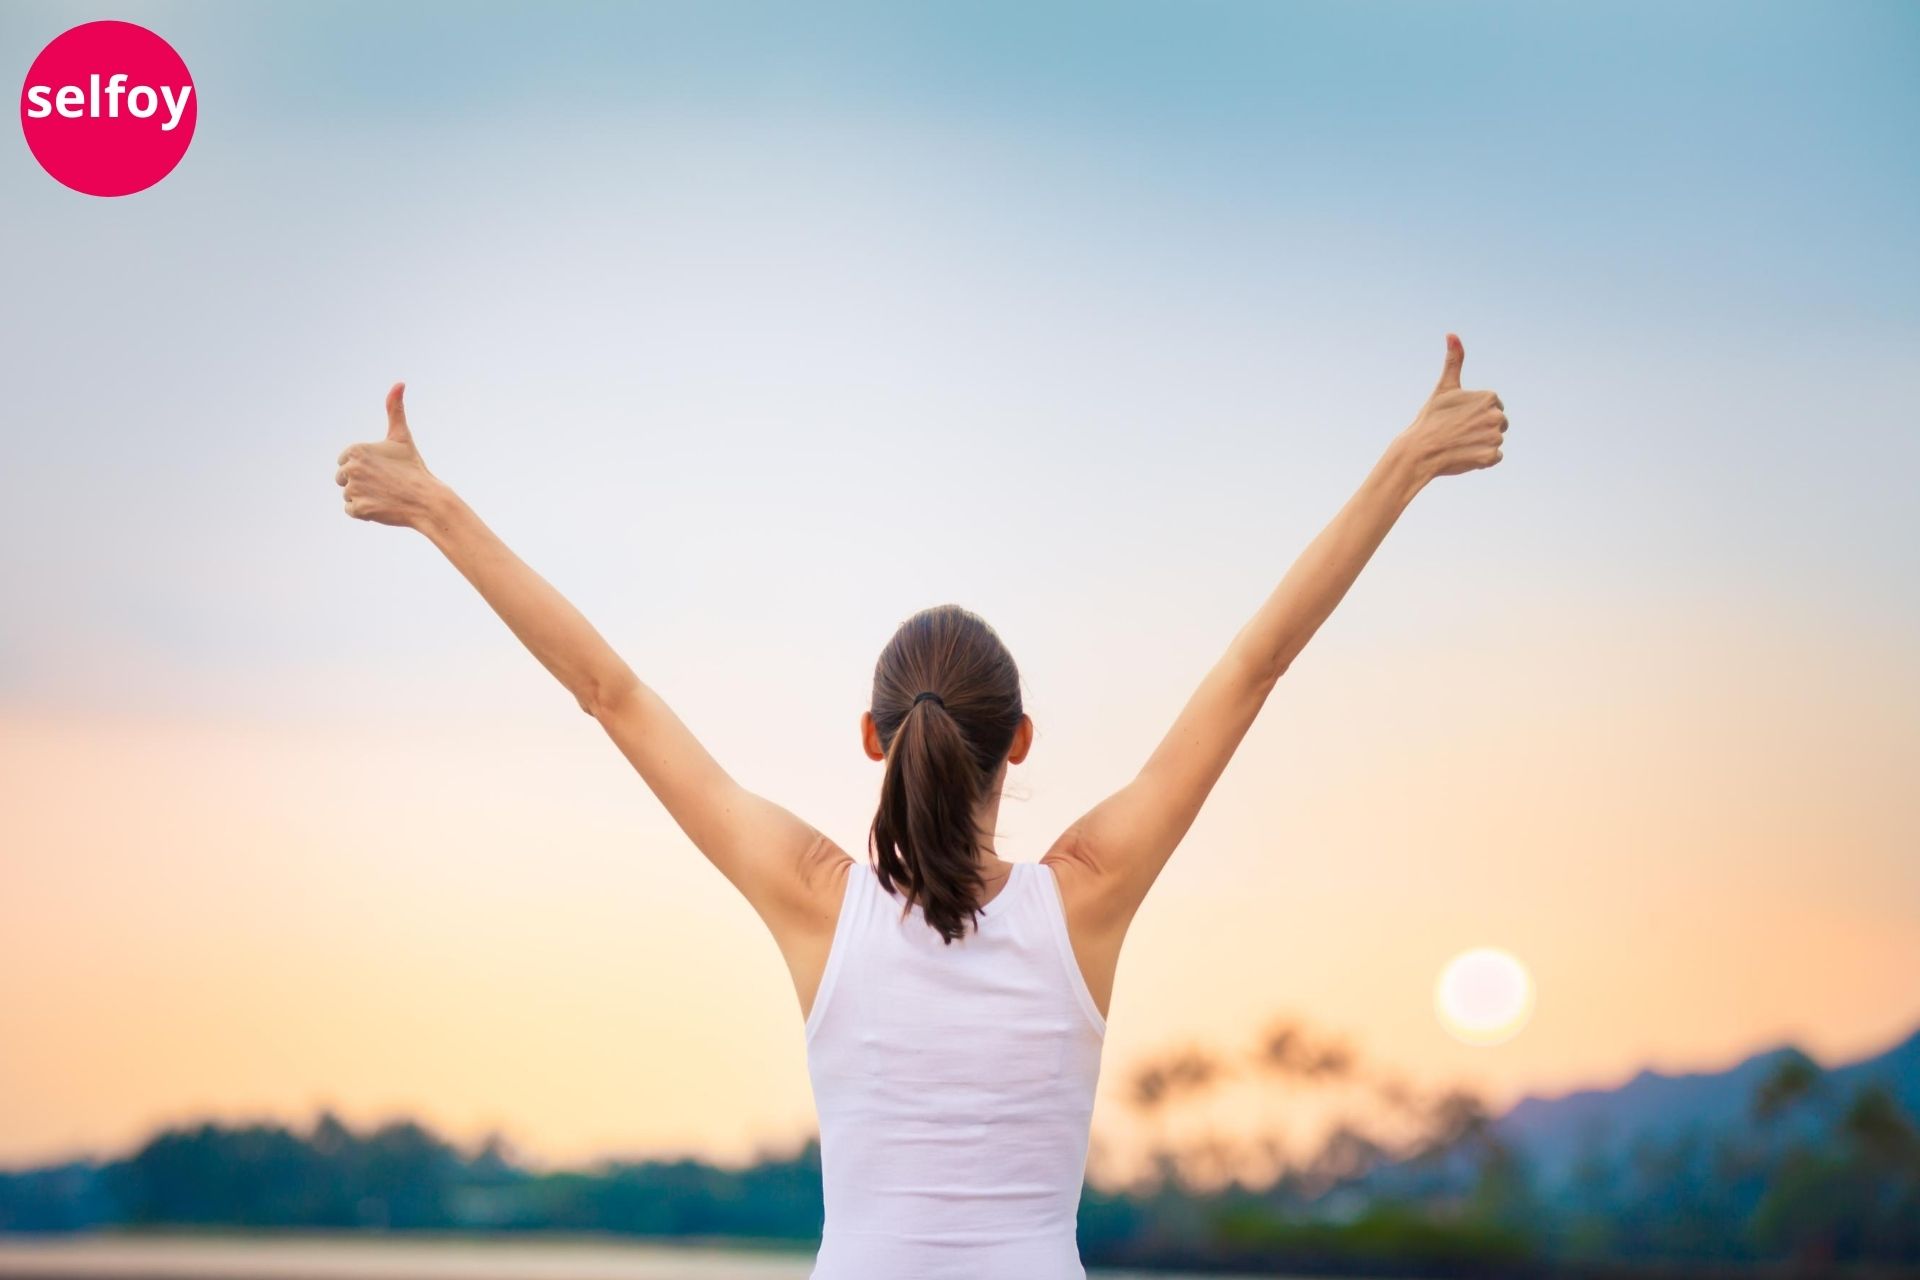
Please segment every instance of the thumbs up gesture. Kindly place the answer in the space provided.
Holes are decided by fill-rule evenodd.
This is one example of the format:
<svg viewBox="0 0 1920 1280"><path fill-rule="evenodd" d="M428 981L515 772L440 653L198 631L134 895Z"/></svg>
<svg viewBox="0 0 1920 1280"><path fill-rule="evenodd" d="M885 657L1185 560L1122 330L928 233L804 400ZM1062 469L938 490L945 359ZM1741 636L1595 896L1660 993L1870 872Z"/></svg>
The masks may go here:
<svg viewBox="0 0 1920 1280"><path fill-rule="evenodd" d="M432 498L440 491L440 483L426 468L409 429L404 404L405 383L396 383L386 396L387 430L384 440L350 445L339 456L335 482L342 487L346 513L353 518L398 526L415 526L424 516Z"/></svg>
<svg viewBox="0 0 1920 1280"><path fill-rule="evenodd" d="M1464 357L1464 346L1456 335L1448 333L1445 363L1438 384L1412 424L1402 434L1402 439L1425 477L1456 475L1498 464L1508 423L1501 397L1489 390L1462 390L1460 378Z"/></svg>

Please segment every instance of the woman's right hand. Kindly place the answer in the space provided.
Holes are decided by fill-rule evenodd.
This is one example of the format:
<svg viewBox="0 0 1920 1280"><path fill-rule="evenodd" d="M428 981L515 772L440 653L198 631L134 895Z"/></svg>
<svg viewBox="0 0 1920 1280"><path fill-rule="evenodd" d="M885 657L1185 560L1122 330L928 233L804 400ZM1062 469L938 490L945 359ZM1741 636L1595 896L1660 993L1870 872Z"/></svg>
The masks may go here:
<svg viewBox="0 0 1920 1280"><path fill-rule="evenodd" d="M1438 384L1412 424L1404 430L1398 443L1407 450L1423 478L1456 475L1498 464L1508 422L1500 396L1489 390L1461 390L1460 374L1464 359L1464 347L1455 333L1447 333L1447 356Z"/></svg>
<svg viewBox="0 0 1920 1280"><path fill-rule="evenodd" d="M418 527L426 516L433 500L444 492L444 486L428 471L410 433L404 407L404 383L396 383L387 395L388 430L385 440L348 446L339 456L336 483L342 487L346 514L354 518L397 526Z"/></svg>

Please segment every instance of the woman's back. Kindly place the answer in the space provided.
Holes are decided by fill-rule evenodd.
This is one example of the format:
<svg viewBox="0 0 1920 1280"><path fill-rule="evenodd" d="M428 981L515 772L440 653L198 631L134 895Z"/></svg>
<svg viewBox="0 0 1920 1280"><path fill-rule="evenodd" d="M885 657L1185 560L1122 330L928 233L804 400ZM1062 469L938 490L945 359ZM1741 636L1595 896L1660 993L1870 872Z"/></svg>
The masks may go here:
<svg viewBox="0 0 1920 1280"><path fill-rule="evenodd" d="M852 863L826 966L805 1027L809 1067L821 1128L826 1223L814 1280L1007 1276L1051 1280L1082 1277L1075 1231L1105 1025L1075 961L1052 869L1041 863L1019 863L964 937L948 945L903 899L886 891L865 862Z"/></svg>

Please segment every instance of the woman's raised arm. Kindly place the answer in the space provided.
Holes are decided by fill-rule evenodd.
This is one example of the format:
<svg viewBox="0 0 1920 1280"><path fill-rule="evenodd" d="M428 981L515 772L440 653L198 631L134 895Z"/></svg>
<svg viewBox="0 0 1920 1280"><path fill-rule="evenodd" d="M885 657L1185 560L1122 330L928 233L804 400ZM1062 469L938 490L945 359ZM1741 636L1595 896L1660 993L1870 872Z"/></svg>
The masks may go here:
<svg viewBox="0 0 1920 1280"><path fill-rule="evenodd" d="M519 557L447 486L427 470L410 432L403 404L404 384L396 384L387 396L388 431L382 441L351 445L340 455L336 481L344 490L346 512L353 518L420 530L470 582L516 636L605 730L696 846L751 901L786 950L792 934L816 929L831 918L833 895L825 889L832 863L847 857L819 832L782 807L744 789L726 773L663 700L642 682L582 614Z"/></svg>
<svg viewBox="0 0 1920 1280"><path fill-rule="evenodd" d="M1447 334L1448 351L1439 383L1413 422L1394 440L1355 494L1303 552L1202 682L1135 780L1088 812L1060 840L1046 858L1060 870L1081 950L1098 958L1110 950L1114 958L1127 924L1199 810L1278 680L1339 603L1406 507L1430 479L1496 465L1507 423L1501 399L1491 391L1462 391L1459 379L1465 351L1455 335Z"/></svg>

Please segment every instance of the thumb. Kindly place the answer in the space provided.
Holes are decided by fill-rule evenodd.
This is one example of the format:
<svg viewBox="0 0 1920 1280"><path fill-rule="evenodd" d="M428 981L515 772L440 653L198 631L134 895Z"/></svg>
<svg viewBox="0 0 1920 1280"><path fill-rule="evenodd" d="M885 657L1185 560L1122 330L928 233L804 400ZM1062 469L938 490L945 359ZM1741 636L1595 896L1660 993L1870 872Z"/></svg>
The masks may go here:
<svg viewBox="0 0 1920 1280"><path fill-rule="evenodd" d="M1450 333L1446 334L1447 352L1441 376L1435 389L1437 393L1461 388L1460 376L1464 359L1464 348L1457 334Z"/></svg>
<svg viewBox="0 0 1920 1280"><path fill-rule="evenodd" d="M397 382L390 390L386 399L388 422L387 440L393 442L412 443L412 438L408 424L403 400L405 388L405 382Z"/></svg>

